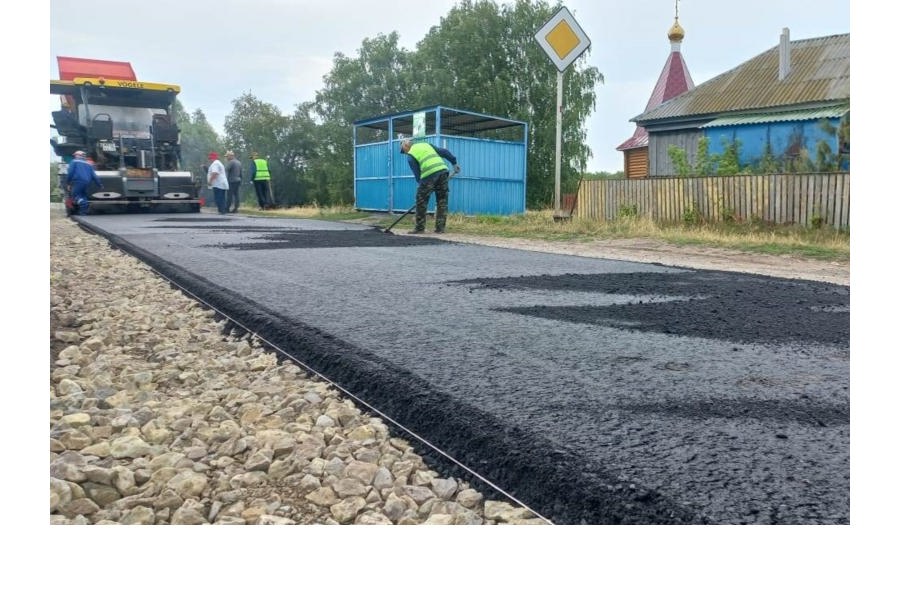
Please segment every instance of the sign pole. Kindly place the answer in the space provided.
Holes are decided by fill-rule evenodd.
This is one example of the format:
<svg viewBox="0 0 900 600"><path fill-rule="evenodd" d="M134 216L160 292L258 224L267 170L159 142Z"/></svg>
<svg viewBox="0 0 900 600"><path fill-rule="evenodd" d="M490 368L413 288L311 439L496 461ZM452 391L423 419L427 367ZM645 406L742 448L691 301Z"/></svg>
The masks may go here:
<svg viewBox="0 0 900 600"><path fill-rule="evenodd" d="M562 142L562 123L563 101L563 71L557 71L557 107L556 140L555 185L555 210L558 215L561 209L561 164Z"/></svg>
<svg viewBox="0 0 900 600"><path fill-rule="evenodd" d="M556 134L555 179L554 199L555 207L554 219L570 217L572 215L563 215L561 209L561 177L563 86L564 71L590 46L590 41L567 8L563 7L535 34L535 39L557 68Z"/></svg>

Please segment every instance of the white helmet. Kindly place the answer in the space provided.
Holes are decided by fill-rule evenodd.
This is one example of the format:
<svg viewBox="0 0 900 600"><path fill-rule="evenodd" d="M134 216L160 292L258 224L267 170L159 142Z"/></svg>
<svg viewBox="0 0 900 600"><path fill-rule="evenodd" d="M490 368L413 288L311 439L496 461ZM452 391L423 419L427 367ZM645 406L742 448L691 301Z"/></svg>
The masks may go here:
<svg viewBox="0 0 900 600"><path fill-rule="evenodd" d="M81 150L77 150L79 151L74 152L73 156L77 158L86 158L86 156L87 156L85 152Z"/></svg>

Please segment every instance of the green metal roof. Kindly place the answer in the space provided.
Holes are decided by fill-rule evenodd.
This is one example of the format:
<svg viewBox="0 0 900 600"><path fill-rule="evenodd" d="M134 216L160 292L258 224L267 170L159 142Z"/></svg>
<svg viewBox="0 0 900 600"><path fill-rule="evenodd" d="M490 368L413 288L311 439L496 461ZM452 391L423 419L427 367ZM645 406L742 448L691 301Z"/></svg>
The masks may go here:
<svg viewBox="0 0 900 600"><path fill-rule="evenodd" d="M630 120L642 126L710 117L714 118L739 111L746 113L785 109L805 105L841 102L848 103L850 96L850 33L790 42L791 69L785 80L779 80L779 45L774 47L730 70Z"/></svg>
<svg viewBox="0 0 900 600"><path fill-rule="evenodd" d="M722 117L700 126L700 128L705 128L725 126L755 124L762 124L776 122L783 122L837 118L841 117L851 109L848 104L842 104L837 106L780 112L747 114Z"/></svg>

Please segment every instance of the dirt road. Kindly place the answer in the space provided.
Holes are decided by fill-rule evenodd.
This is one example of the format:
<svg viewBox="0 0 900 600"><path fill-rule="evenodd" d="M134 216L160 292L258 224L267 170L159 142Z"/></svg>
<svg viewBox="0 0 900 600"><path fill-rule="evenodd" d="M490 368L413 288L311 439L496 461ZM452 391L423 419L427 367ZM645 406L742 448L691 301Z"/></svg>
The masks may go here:
<svg viewBox="0 0 900 600"><path fill-rule="evenodd" d="M605 240L598 240L587 242L550 241L457 234L450 232L440 237L452 241L543 252L657 264L668 266L749 273L794 279L804 279L850 286L850 266L848 261L832 262L785 256L778 256L707 247L687 247L645 238Z"/></svg>

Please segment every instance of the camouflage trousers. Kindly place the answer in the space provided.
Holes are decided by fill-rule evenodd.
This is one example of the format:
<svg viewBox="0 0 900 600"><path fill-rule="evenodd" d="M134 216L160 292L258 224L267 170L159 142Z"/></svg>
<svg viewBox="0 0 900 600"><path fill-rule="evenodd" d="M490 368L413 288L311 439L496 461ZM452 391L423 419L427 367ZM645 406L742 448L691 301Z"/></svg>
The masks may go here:
<svg viewBox="0 0 900 600"><path fill-rule="evenodd" d="M422 180L419 184L416 195L415 231L424 231L425 227L427 207L431 193L434 192L436 197L435 226L435 232L443 232L445 228L448 206L449 188L448 183L449 171L443 171Z"/></svg>

